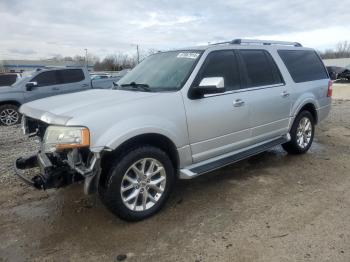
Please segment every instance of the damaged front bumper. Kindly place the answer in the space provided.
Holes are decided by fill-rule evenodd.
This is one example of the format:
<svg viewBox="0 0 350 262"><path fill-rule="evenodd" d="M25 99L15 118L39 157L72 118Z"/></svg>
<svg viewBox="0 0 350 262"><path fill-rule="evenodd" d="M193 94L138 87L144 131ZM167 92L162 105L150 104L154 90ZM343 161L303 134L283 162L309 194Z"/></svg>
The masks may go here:
<svg viewBox="0 0 350 262"><path fill-rule="evenodd" d="M46 189L63 187L80 181L84 181L84 193L89 194L96 192L98 187L98 181L100 173L100 155L97 153L89 153L84 157L82 153L77 149L74 149L69 151L60 153L50 154L42 152L26 157L20 157L15 161L14 166L15 174L26 184L36 188L46 190ZM25 169L31 169L36 167L40 168L38 174L30 178L25 173Z"/></svg>

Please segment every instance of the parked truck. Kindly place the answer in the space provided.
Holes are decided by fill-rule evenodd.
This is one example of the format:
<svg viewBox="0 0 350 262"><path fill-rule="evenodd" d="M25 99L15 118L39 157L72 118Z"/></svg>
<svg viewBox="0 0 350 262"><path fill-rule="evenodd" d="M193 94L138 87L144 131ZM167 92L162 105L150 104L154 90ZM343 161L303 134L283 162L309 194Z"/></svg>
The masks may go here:
<svg viewBox="0 0 350 262"><path fill-rule="evenodd" d="M69 67L71 68L50 68L37 70L19 79L13 84L9 86L0 87L0 124L8 126L14 125L20 123L21 116L17 109L23 104L35 100L51 96L82 91L92 89L105 89L113 87L113 81L118 81L119 77L113 77L102 79L91 80L90 75L86 68L75 67L77 68Z"/></svg>

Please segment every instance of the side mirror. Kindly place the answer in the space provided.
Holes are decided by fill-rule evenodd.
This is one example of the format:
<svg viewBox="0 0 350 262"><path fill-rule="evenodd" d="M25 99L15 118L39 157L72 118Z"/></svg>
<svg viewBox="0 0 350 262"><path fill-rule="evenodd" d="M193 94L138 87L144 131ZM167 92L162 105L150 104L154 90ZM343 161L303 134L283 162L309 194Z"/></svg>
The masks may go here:
<svg viewBox="0 0 350 262"><path fill-rule="evenodd" d="M207 77L202 79L198 87L195 88L196 92L201 95L210 94L221 93L225 92L224 82L224 78L222 77Z"/></svg>
<svg viewBox="0 0 350 262"><path fill-rule="evenodd" d="M27 91L31 91L36 87L38 86L37 82L28 82L26 85L26 89Z"/></svg>

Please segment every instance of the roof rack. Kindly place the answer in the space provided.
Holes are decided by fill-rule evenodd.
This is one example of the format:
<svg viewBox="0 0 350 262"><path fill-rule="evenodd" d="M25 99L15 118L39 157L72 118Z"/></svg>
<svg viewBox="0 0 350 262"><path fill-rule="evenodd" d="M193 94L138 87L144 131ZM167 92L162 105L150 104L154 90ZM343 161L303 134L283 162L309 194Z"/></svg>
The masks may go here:
<svg viewBox="0 0 350 262"><path fill-rule="evenodd" d="M230 44L240 44L238 45L245 44L254 44L271 45L285 45L298 47L302 47L302 45L300 43L296 42L278 41L268 40L262 40L244 39L235 39L231 41L221 42L213 44L213 45Z"/></svg>

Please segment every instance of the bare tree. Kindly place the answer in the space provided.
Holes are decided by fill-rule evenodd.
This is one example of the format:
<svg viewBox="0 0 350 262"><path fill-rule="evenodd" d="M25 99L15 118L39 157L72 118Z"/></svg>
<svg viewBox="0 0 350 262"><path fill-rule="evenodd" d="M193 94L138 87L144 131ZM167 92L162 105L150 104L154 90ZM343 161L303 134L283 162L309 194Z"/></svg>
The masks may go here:
<svg viewBox="0 0 350 262"><path fill-rule="evenodd" d="M335 52L339 55L337 56L344 57L348 57L348 56L350 53L350 43L347 41L343 41L345 42L341 42L337 44Z"/></svg>
<svg viewBox="0 0 350 262"><path fill-rule="evenodd" d="M321 57L324 59L346 58L350 58L350 42L346 41L342 41L344 42L340 42L336 45L335 49L328 49L323 52L320 52Z"/></svg>
<svg viewBox="0 0 350 262"><path fill-rule="evenodd" d="M100 61L96 62L94 66L94 70L99 71L119 71L123 69L127 69L132 68L136 65L136 58L134 57L130 57L130 56L126 54L118 53L119 54L110 55L106 56L100 63Z"/></svg>

